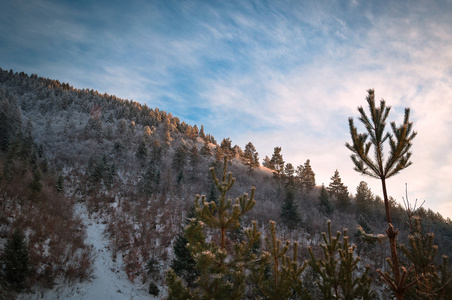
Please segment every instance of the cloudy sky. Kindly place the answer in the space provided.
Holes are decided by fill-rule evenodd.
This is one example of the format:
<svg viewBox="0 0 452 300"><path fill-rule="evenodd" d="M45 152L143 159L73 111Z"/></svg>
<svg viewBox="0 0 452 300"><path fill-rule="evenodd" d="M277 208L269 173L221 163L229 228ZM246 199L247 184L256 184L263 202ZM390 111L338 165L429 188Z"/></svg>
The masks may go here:
<svg viewBox="0 0 452 300"><path fill-rule="evenodd" d="M378 100L384 98L392 108L389 120L401 124L405 107L411 107L415 129L418 133L413 146L413 165L388 181L388 191L401 203L407 182L410 200L426 201L425 206L452 218L452 1L447 1L200 1L104 1L0 0L0 67L68 82L78 88L89 88L163 109L192 125L201 125L219 141L226 137L243 148L251 140L262 158L271 155L275 146L280 146L285 160L297 166L310 158L318 184L328 184L336 168L352 193L361 180L367 181L375 194L381 195L381 188L376 180L360 176L354 171L345 142L349 141L348 116L358 117L357 107L365 104L366 89L374 88Z"/></svg>

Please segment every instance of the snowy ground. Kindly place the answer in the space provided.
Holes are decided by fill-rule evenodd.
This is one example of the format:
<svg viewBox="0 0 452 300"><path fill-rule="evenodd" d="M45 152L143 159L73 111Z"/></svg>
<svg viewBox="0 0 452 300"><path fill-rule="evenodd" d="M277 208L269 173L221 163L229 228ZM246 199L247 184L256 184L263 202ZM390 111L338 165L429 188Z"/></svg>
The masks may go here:
<svg viewBox="0 0 452 300"><path fill-rule="evenodd" d="M76 300L81 299L110 300L122 300L159 299L152 297L147 291L146 287L138 283L132 283L128 280L126 275L121 266L120 254L115 262L113 262L111 253L108 247L108 240L104 234L106 225L100 219L89 218L84 204L77 204L76 210L82 217L87 228L87 238L86 243L93 245L93 249L96 256L94 266L94 278L91 282L86 282L69 287L65 286L56 288L45 293L42 298L40 294L33 294L21 295L20 299L26 300L30 299L46 299L52 300L57 299L72 299Z"/></svg>

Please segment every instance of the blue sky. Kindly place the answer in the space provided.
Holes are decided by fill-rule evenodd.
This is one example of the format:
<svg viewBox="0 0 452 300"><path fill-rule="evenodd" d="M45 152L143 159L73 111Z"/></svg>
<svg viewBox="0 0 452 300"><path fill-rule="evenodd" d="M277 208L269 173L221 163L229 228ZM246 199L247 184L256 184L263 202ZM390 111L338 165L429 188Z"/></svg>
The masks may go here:
<svg viewBox="0 0 452 300"><path fill-rule="evenodd" d="M410 199L426 200L425 206L452 218L452 25L452 1L166 1L56 1L46 0L12 1L0 0L0 67L56 79L69 83L78 88L89 88L163 109L191 124L200 124L219 141L226 136L243 148L251 140L262 157L271 155L275 146L280 146L286 161L298 166L310 158L318 184L328 184L336 168L352 193L361 180L367 181L375 194L382 195L378 181L355 174L345 143L350 140L347 117L358 115L356 108L365 104L366 90L374 87L377 99L383 98L393 107L389 119L401 123L404 107L410 107L418 136L414 139L412 165L388 182L389 193L401 202L407 182Z"/></svg>

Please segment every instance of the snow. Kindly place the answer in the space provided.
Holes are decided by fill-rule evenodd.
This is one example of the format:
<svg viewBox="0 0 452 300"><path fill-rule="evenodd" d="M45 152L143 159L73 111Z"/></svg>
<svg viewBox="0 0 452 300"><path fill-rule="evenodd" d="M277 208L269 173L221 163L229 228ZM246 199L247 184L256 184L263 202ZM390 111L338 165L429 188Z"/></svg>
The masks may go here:
<svg viewBox="0 0 452 300"><path fill-rule="evenodd" d="M23 300L34 299L47 299L51 300L60 299L70 299L77 300L85 299L108 300L126 300L159 299L148 294L147 286L137 282L133 283L129 281L125 272L122 267L121 255L117 256L116 262L113 262L108 240L104 233L106 228L103 219L95 216L89 217L86 208L84 204L76 204L76 211L82 218L86 226L87 234L86 243L92 246L95 254L94 271L94 278L90 281L79 283L70 287L61 285L50 291L45 292L42 298L40 293L32 294L23 294L18 298Z"/></svg>

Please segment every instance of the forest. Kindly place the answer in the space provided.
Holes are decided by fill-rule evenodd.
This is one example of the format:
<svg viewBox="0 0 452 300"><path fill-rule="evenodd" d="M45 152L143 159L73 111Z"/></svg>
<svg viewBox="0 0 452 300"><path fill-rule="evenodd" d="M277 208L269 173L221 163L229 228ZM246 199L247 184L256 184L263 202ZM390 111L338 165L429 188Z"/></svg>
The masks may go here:
<svg viewBox="0 0 452 300"><path fill-rule="evenodd" d="M342 182L340 171L332 169L329 185L318 185L309 157L299 166L284 161L283 149L275 144L273 153L261 157L251 141L239 147L228 137L217 140L200 125L191 125L163 110L88 89L78 89L57 80L0 69L0 299L13 299L24 294L44 295L58 287L75 285L92 280L96 257L88 241L84 217L105 224L111 261L119 261L128 279L151 297L173 299L449 299L452 291L452 269L449 260L452 250L452 221L406 197L403 205L397 202L384 189L384 195L375 195L364 180L356 187L348 187ZM346 145L352 155L350 168L367 175L367 180L379 180L409 172L411 143L416 141L407 109L401 127L384 128L383 122L390 113L384 103L376 103L369 89L367 100L373 110L358 109L368 133L358 133L353 119L348 120L352 137ZM374 152L371 147L387 141L391 154L385 164L372 161Z"/></svg>

